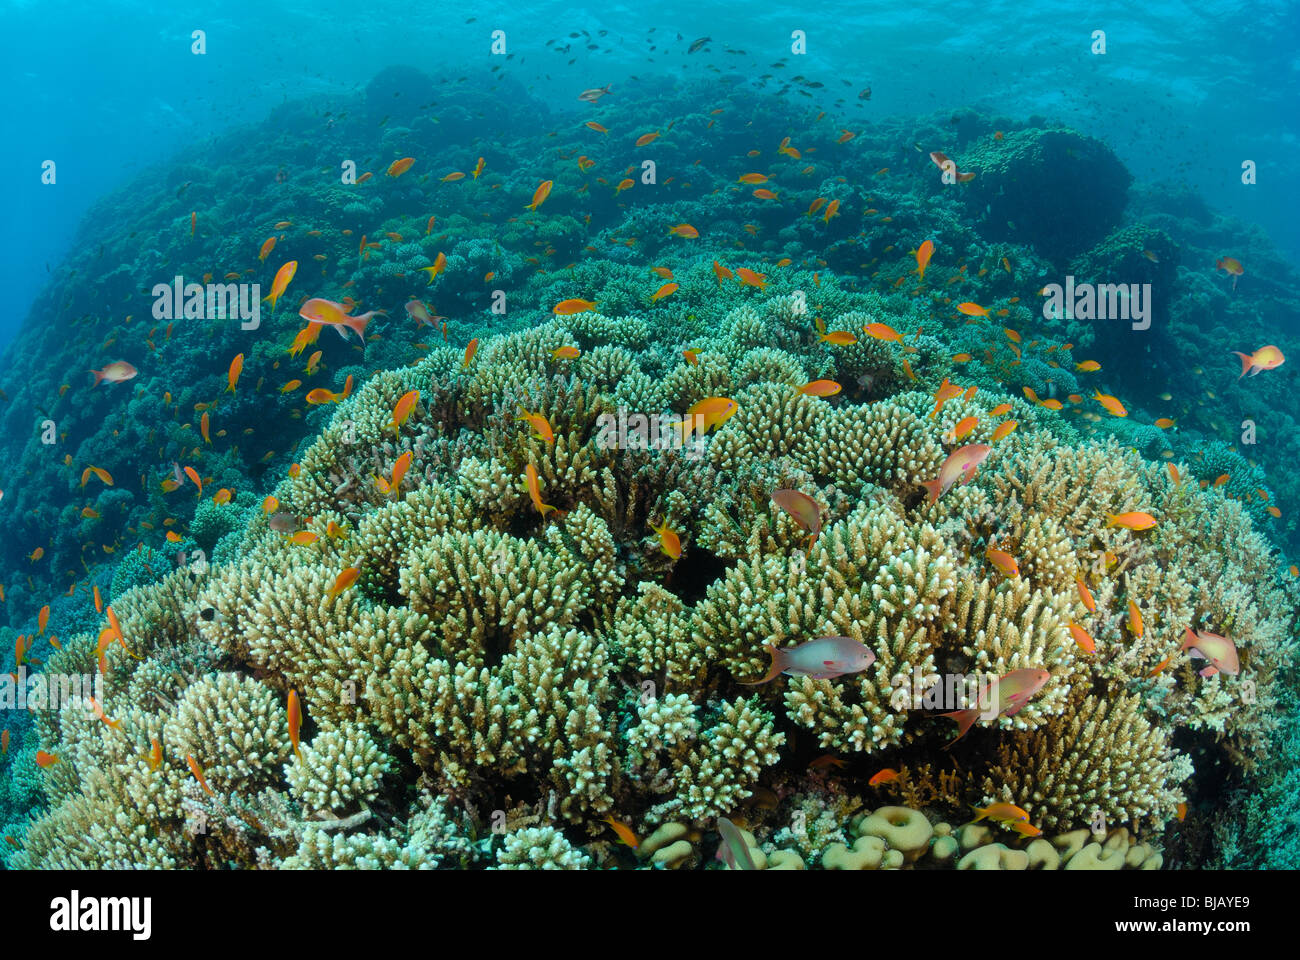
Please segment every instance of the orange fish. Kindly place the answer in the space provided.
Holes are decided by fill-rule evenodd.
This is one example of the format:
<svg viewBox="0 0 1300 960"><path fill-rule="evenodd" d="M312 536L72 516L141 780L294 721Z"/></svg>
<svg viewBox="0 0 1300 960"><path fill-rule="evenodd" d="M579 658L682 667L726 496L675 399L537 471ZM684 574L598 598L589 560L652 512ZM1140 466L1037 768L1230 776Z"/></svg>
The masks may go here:
<svg viewBox="0 0 1300 960"><path fill-rule="evenodd" d="M91 696L88 700L97 719L102 720L105 724L114 729L120 729L121 725L120 721L111 719L106 715L98 702Z"/></svg>
<svg viewBox="0 0 1300 960"><path fill-rule="evenodd" d="M483 157L479 157L472 173L473 179L478 179L482 172L485 166L485 161Z"/></svg>
<svg viewBox="0 0 1300 960"><path fill-rule="evenodd" d="M555 512L558 508L542 502L540 492L540 480L535 466L531 462L526 466L525 477L525 485L534 506L545 519L548 511Z"/></svg>
<svg viewBox="0 0 1300 960"><path fill-rule="evenodd" d="M677 533L670 529L665 518L657 528L653 523L648 521L650 528L659 536L660 546L665 554L674 560L680 559L682 551L680 539Z"/></svg>
<svg viewBox="0 0 1300 960"><path fill-rule="evenodd" d="M348 567L339 573L330 589L327 592L327 598L333 599L357 582L360 572L360 567Z"/></svg>
<svg viewBox="0 0 1300 960"><path fill-rule="evenodd" d="M603 134L607 134L608 130L602 125L594 121L587 121L584 125L594 130Z"/></svg>
<svg viewBox="0 0 1300 960"><path fill-rule="evenodd" d="M610 817L606 817L602 820L611 827L622 843L634 849L639 848L640 843L634 832L626 825Z"/></svg>
<svg viewBox="0 0 1300 960"><path fill-rule="evenodd" d="M58 757L43 750L37 750L35 757L36 762L40 768L49 768L59 761Z"/></svg>
<svg viewBox="0 0 1300 960"><path fill-rule="evenodd" d="M1101 369L1101 365L1096 360L1088 360L1076 364L1076 370L1083 372L1095 372Z"/></svg>
<svg viewBox="0 0 1300 960"><path fill-rule="evenodd" d="M1004 438L1014 431L1018 425L1018 421L1014 420L1007 420L998 425L993 432L990 439L990 443L995 443Z"/></svg>
<svg viewBox="0 0 1300 960"><path fill-rule="evenodd" d="M1081 601L1089 612L1096 612L1096 602L1087 586L1081 577L1076 577L1076 584L1079 595Z"/></svg>
<svg viewBox="0 0 1300 960"><path fill-rule="evenodd" d="M978 416L968 416L958 422L944 439L946 442L953 443L959 442L971 433L978 424ZM1007 424L1000 424L1000 428Z"/></svg>
<svg viewBox="0 0 1300 960"><path fill-rule="evenodd" d="M297 261L289 261L281 266L274 277L271 293L262 300L270 300L272 312L274 314L279 299L293 278L297 268Z"/></svg>
<svg viewBox="0 0 1300 960"><path fill-rule="evenodd" d="M1117 515L1107 514L1108 521L1107 527L1120 527L1131 530L1139 531L1153 528L1157 522L1149 513L1135 511Z"/></svg>
<svg viewBox="0 0 1300 960"><path fill-rule="evenodd" d="M1087 652L1092 653L1096 650L1095 642L1085 629L1072 621L1068 625L1069 632L1079 647Z"/></svg>
<svg viewBox="0 0 1300 960"><path fill-rule="evenodd" d="M889 325L884 323L877 322L873 322L864 326L863 330L871 337L875 339L903 343L902 335Z"/></svg>
<svg viewBox="0 0 1300 960"><path fill-rule="evenodd" d="M753 191L752 195L756 198L765 200L778 199L778 195L769 189L764 188L760 188Z"/></svg>
<svg viewBox="0 0 1300 960"><path fill-rule="evenodd" d="M833 380L823 379L813 381L799 388L799 392L806 395L824 397L832 396L841 392L842 386Z"/></svg>
<svg viewBox="0 0 1300 960"><path fill-rule="evenodd" d="M651 297L652 302L656 302L659 300L671 295L679 289L679 284L674 282L662 285Z"/></svg>
<svg viewBox="0 0 1300 960"><path fill-rule="evenodd" d="M1129 598L1128 605L1128 622L1130 631L1134 637L1139 639L1143 636L1144 630L1144 625L1140 610L1133 600Z"/></svg>
<svg viewBox="0 0 1300 960"><path fill-rule="evenodd" d="M1126 409L1123 405L1116 397L1100 393L1100 391L1094 391L1094 397L1108 412L1117 417L1126 417L1128 414Z"/></svg>
<svg viewBox="0 0 1300 960"><path fill-rule="evenodd" d="M1014 557L1003 551L996 549L990 544L986 549L985 556L993 565L1000 572L1009 578L1019 577L1018 563Z"/></svg>
<svg viewBox="0 0 1300 960"><path fill-rule="evenodd" d="M596 307L597 302L574 298L561 301L553 307L553 313L557 315L572 315L591 310Z"/></svg>
<svg viewBox="0 0 1300 960"><path fill-rule="evenodd" d="M441 182L453 182L458 181L464 178L465 174L460 171L454 171L441 178L440 177Z"/></svg>
<svg viewBox="0 0 1300 960"><path fill-rule="evenodd" d="M393 410L391 423L394 429L395 441L399 439L399 429L411 416L420 397L420 390L412 390L402 396L397 402Z"/></svg>
<svg viewBox="0 0 1300 960"><path fill-rule="evenodd" d="M748 173L739 177L737 182L754 185L766 182L770 179L765 175L758 173Z"/></svg>
<svg viewBox="0 0 1300 960"><path fill-rule="evenodd" d="M635 146L640 147L644 146L652 142L660 136L660 131L655 131L655 132L643 135L635 141Z"/></svg>
<svg viewBox="0 0 1300 960"><path fill-rule="evenodd" d="M479 344L478 338L474 338L469 343L466 349L462 366L464 368L468 368L472 361L477 351Z"/></svg>
<svg viewBox="0 0 1300 960"><path fill-rule="evenodd" d="M533 436L548 443L555 443L553 430L547 418L539 412L531 413L520 407L520 411L523 415L514 419L528 422L535 432Z"/></svg>
<svg viewBox="0 0 1300 960"><path fill-rule="evenodd" d="M531 202L526 205L526 209L536 211L541 204L549 197L553 186L553 181L549 180L545 180L539 184L534 193Z"/></svg>
<svg viewBox="0 0 1300 960"><path fill-rule="evenodd" d="M1238 278L1244 274L1244 269L1239 260L1231 257L1226 257L1216 260L1215 267L1216 271L1222 270L1233 276L1233 280L1232 289L1235 290Z"/></svg>
<svg viewBox="0 0 1300 960"><path fill-rule="evenodd" d="M973 302L965 302L957 305L957 310L965 315L986 317L990 314L987 309Z"/></svg>
<svg viewBox="0 0 1300 960"><path fill-rule="evenodd" d="M277 243L277 237L273 235L266 240L261 247L258 257L259 261L265 261L267 257Z"/></svg>
<svg viewBox="0 0 1300 960"><path fill-rule="evenodd" d="M204 791L210 796L215 796L214 792L209 786L204 778L202 770L198 763L191 754L186 754L186 761L192 773Z"/></svg>
<svg viewBox="0 0 1300 960"><path fill-rule="evenodd" d="M196 486L198 490L198 496L201 497L202 489L202 482L196 470L193 467L187 466L183 468L185 473Z"/></svg>
<svg viewBox="0 0 1300 960"><path fill-rule="evenodd" d="M869 779L868 785L874 787L885 783L896 782L900 779L899 772L891 768L884 768L879 771Z"/></svg>
<svg viewBox="0 0 1300 960"><path fill-rule="evenodd" d="M736 269L736 274L742 285L747 285L756 287L761 290L765 288L767 282L765 274L758 273L747 268L741 267Z"/></svg>
<svg viewBox="0 0 1300 960"><path fill-rule="evenodd" d="M230 364L228 375L228 383L227 392L234 393L242 368L245 356L241 353L236 355ZM206 412L204 415L206 419Z"/></svg>
<svg viewBox="0 0 1300 960"><path fill-rule="evenodd" d="M838 215L838 211L840 207L840 199L833 199L827 206L822 218L825 224L829 224L829 220Z"/></svg>
<svg viewBox="0 0 1300 960"><path fill-rule="evenodd" d="M699 237L699 231L690 224L683 223L675 226L669 229L669 234L689 239L694 239Z"/></svg>
<svg viewBox="0 0 1300 960"><path fill-rule="evenodd" d="M564 345L551 351L552 358L559 360L562 359L568 360L575 359L582 353L578 347L571 345Z"/></svg>
<svg viewBox="0 0 1300 960"><path fill-rule="evenodd" d="M205 410L202 414L200 421L200 431L205 443L210 444L209 428L210 428L209 414Z"/></svg>
<svg viewBox="0 0 1300 960"><path fill-rule="evenodd" d="M288 718L288 729L295 755L301 758L299 739L302 717L299 699L295 689L290 689L288 696L287 710Z"/></svg>
<svg viewBox="0 0 1300 960"><path fill-rule="evenodd" d="M196 227L196 220L197 218L196 211L192 211L191 216L191 235L192 239L195 235ZM1235 287L1235 280L1234 285Z"/></svg>
<svg viewBox="0 0 1300 960"><path fill-rule="evenodd" d="M101 468L93 466L88 466L83 471L81 478L81 487L85 486L89 476L93 474L108 486L114 486L114 480L109 472Z"/></svg>
<svg viewBox="0 0 1300 960"><path fill-rule="evenodd" d="M918 273L919 279L923 281L925 273L934 251L934 245L932 241L927 239L920 246L915 253L917 264L916 272Z"/></svg>
<svg viewBox="0 0 1300 960"><path fill-rule="evenodd" d="M288 537L288 541L296 545L309 545L316 542L320 537L315 533L310 531L299 531Z"/></svg>

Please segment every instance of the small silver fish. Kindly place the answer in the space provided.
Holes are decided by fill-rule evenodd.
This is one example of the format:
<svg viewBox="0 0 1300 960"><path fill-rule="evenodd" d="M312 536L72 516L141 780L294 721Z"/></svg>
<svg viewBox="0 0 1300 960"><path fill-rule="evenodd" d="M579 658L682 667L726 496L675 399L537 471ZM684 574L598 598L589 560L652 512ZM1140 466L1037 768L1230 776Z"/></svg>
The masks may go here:
<svg viewBox="0 0 1300 960"><path fill-rule="evenodd" d="M602 97L612 92L610 84L603 88L593 88L585 90L579 95L578 100L594 104Z"/></svg>
<svg viewBox="0 0 1300 960"><path fill-rule="evenodd" d="M828 636L817 638L792 648L779 648L770 642L763 645L772 659L767 675L757 681L740 681L746 685L757 685L769 682L782 673L819 679L829 679L866 670L876 659L875 653L859 642L845 636Z"/></svg>

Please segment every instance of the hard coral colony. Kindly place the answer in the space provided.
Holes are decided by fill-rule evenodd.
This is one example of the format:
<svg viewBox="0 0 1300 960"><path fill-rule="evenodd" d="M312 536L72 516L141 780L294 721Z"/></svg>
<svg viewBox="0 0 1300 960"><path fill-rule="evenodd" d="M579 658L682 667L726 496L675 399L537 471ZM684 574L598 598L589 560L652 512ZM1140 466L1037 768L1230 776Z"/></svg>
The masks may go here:
<svg viewBox="0 0 1300 960"><path fill-rule="evenodd" d="M581 95L598 112L549 131L528 110L469 91L437 121L411 113L381 131L382 160L341 186L290 178L256 196L254 223L222 199L245 164L281 165L221 142L208 157L210 204L179 228L161 221L187 202L172 183L102 233L132 280L54 281L60 320L17 345L10 362L38 370L17 393L72 425L67 464L11 447L28 479L5 484L30 515L39 488L58 499L18 524L26 555L7 569L12 614L69 591L17 639L14 670L96 678L95 708L77 697L5 734L4 856L11 867L382 868L1159 868L1184 821L1209 744L1247 778L1269 752L1280 707L1294 702L1282 670L1298 597L1260 523L1243 458L1201 436L1166 470L1145 395L1099 406L1082 396L1117 356L1072 348L1086 322L1053 325L1026 305L1066 259L1107 264L1173 240L1124 217L1128 173L1100 142L1069 130L1025 125L1003 136L990 126L961 151L928 119L844 131L767 92L695 86L671 99L597 87ZM214 268L272 284L258 333L203 315L150 325L144 304L119 343L86 312L162 266L125 237L146 230L187 279ZM318 168L352 138L372 135L388 85L434 86L409 69L376 77L369 97L321 134ZM1061 191L1084 226L1067 238L1037 220L1041 190ZM512 139L472 148L470 110L489 104L512 126ZM1266 381L1282 353L1252 344L1240 389ZM91 389L54 393L88 353L104 361ZM621 184L641 156L658 156L673 182ZM84 468L133 482L75 484ZM1231 485L1196 485L1210 470L1235 472Z"/></svg>

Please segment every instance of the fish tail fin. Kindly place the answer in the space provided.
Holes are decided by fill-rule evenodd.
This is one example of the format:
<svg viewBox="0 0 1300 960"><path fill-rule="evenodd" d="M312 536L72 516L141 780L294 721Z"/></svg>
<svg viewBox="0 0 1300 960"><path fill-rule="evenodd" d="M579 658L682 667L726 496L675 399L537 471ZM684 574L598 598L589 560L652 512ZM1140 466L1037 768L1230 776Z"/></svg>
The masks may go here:
<svg viewBox="0 0 1300 960"><path fill-rule="evenodd" d="M941 714L940 716L954 720L958 725L958 735L947 745L950 747L967 734L981 712L977 709L968 709Z"/></svg>
<svg viewBox="0 0 1300 960"><path fill-rule="evenodd" d="M939 478L935 478L934 480L921 482L920 485L924 487L928 492L928 502L932 504L936 502L939 498L941 493L941 486Z"/></svg>
<svg viewBox="0 0 1300 960"><path fill-rule="evenodd" d="M767 674L757 681L737 681L745 685L759 685L769 682L777 677L785 668L785 658L781 651L773 644L769 642L764 644L764 648L772 659Z"/></svg>
<svg viewBox="0 0 1300 960"><path fill-rule="evenodd" d="M1107 520L1107 528L1114 527L1118 524L1118 516L1113 514L1106 514Z"/></svg>
<svg viewBox="0 0 1300 960"><path fill-rule="evenodd" d="M103 371L91 370L86 371L94 375L95 381L92 388L97 387L104 377Z"/></svg>
<svg viewBox="0 0 1300 960"><path fill-rule="evenodd" d="M977 823L984 819L988 816L988 812L973 804L968 805L979 815L970 823Z"/></svg>
<svg viewBox="0 0 1300 960"><path fill-rule="evenodd" d="M356 333L363 342L365 330L370 318L370 313L355 317L345 317L342 322L344 326Z"/></svg>

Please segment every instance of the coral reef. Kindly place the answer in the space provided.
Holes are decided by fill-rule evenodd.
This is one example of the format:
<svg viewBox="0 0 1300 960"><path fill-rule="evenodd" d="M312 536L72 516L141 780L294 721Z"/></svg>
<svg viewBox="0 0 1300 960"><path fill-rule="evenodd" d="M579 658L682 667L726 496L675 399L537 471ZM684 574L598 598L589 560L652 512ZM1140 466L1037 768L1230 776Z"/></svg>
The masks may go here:
<svg viewBox="0 0 1300 960"><path fill-rule="evenodd" d="M289 187L295 222L246 226L283 235L271 260L302 259L294 291L387 307L359 341L327 333L301 357L289 345L300 322L285 302L255 339L211 319L149 332L149 367L138 381L60 393L69 354L102 338L92 298L118 302L169 259L196 276L219 247L207 232L188 251L135 249L117 235L104 256L123 265L85 291L60 275L58 319L5 362L59 357L23 382L0 424L28 439L31 407L47 404L70 452L58 459L26 438L12 459L31 475L16 491L10 585L4 643L18 668L95 678L103 695L75 696L16 722L0 772L5 864L21 868L716 869L720 817L741 837L720 859L767 869L1155 869L1205 771L1223 763L1236 790L1254 779L1288 790L1273 757L1294 747L1292 674L1300 590L1278 550L1273 500L1300 486L1252 463L1200 409L1161 410L1155 384L1135 386L1131 418L1098 414L1096 357L1127 379L1142 374L1142 356L1083 327L1045 324L1026 279L1071 262L1083 277L1131 268L1171 298L1198 284L1178 261L1179 228L1124 223L1128 173L1098 140L1035 123L998 138L963 120L961 165L975 180L936 189L932 169L864 196L854 186L891 162L881 146L856 141L816 177L781 168L796 215L734 191L750 140L697 124L704 162L683 182L621 193L576 162L558 168L546 207L519 215L541 178L503 150L475 174L474 96L432 121L411 108L427 80L407 68L384 71L360 98L365 114L393 119L381 135L384 157L419 156L412 172L320 189ZM242 222L227 166L201 182L182 168L139 203L174 221L197 201L172 195L186 181L210 200L213 232ZM765 675L773 655L821 637L847 638L873 654L864 670ZM964 692L1041 670L1033 696L961 724ZM1231 636L1241 669L1213 674L1181 648L1188 627ZM610 176L630 155L586 129L558 138ZM935 498L925 492L959 445L988 445L988 458ZM955 827L970 805L1020 806L1038 838L987 822ZM428 330L393 307L413 297L457 314ZM1259 405L1284 389L1262 377L1227 388ZM540 117L514 106L521 144L544 144ZM683 420L722 401L728 411L684 442ZM1269 435L1291 429L1285 402L1255 415ZM1224 861L1285 857L1217 840ZM910 249L932 234L938 251L924 276ZM343 121L317 145L323 157L359 128ZM845 203L838 217L797 215L831 196ZM1216 324L1249 308L1206 296ZM803 514L777 504L779 489L809 498ZM1111 522L1134 511L1154 517L1150 530ZM238 388L226 390L228 361L244 356ZM769 101L740 91L736 101L758 116ZM646 99L646 123L668 117L666 103ZM1153 423L1148 409L1187 417L1187 425ZM33 499L37 489L58 490L57 510ZM576 298L595 306L568 314L554 306ZM800 145L831 154L824 132Z"/></svg>

